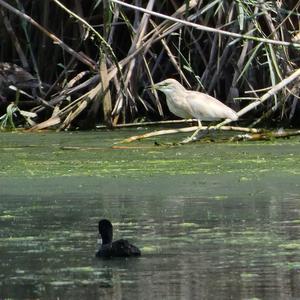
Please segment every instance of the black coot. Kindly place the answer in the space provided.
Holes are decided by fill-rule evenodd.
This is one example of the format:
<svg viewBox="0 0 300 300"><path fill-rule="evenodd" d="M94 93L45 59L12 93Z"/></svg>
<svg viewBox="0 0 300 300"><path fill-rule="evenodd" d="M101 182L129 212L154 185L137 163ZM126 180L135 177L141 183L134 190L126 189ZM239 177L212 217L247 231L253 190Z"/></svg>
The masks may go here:
<svg viewBox="0 0 300 300"><path fill-rule="evenodd" d="M103 219L99 221L99 233L101 237L102 241L102 244L99 250L96 254L97 257L126 257L139 256L141 255L141 251L135 246L129 243L127 240L121 239L113 242L113 227L110 221L106 219Z"/></svg>

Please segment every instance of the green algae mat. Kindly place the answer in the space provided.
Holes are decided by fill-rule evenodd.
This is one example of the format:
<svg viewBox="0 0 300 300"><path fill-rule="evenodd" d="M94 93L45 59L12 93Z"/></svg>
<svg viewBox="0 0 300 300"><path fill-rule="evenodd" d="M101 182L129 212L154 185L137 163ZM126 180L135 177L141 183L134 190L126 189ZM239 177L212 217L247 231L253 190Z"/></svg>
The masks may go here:
<svg viewBox="0 0 300 300"><path fill-rule="evenodd" d="M155 142L172 141L172 137L147 140L130 144L114 144L136 132L132 130L114 130L116 131L47 133L0 133L1 160L0 177L0 249L1 253L0 272L0 298L29 299L95 299L230 299L295 299L300 297L300 185L299 176L300 142L299 138L266 142L232 143L213 143L203 142L182 146L155 146ZM115 228L115 238L127 238L142 250L141 258L130 260L98 260L94 255L97 249L97 221L103 217L111 219Z"/></svg>

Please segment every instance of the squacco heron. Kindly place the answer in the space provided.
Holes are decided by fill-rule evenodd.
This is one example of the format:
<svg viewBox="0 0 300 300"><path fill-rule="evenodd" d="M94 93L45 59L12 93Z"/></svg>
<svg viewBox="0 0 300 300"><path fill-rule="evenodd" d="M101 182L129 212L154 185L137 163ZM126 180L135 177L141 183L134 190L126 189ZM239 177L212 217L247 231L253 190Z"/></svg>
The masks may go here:
<svg viewBox="0 0 300 300"><path fill-rule="evenodd" d="M197 118L199 127L192 136L184 141L190 141L195 139L200 131L202 126L201 121L213 121L223 119L229 119L234 121L238 119L238 116L236 112L215 98L209 95L196 91L188 90L183 87L179 82L174 79L169 78L153 85L152 88L159 90L165 94L168 107L171 112L177 116L185 119L190 118Z"/></svg>

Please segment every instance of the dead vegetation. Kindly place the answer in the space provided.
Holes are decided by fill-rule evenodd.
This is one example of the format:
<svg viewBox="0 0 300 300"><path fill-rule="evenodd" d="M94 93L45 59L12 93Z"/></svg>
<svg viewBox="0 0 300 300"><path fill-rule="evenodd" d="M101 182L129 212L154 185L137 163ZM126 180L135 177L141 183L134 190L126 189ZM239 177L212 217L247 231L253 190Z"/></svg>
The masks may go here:
<svg viewBox="0 0 300 300"><path fill-rule="evenodd" d="M175 78L188 88L196 89L214 96L239 112L243 127L266 126L273 127L299 125L299 51L299 11L300 1L225 1L221 0L211 1L176 1L158 2L153 0L143 1L71 1L0 1L1 23L0 35L3 42L0 46L0 103L1 127L21 126L33 130L52 128L59 130L77 128L84 129L95 128L96 124L105 124L109 127L139 121L155 121L174 118L167 109L162 96L145 89L149 85L169 77ZM223 121L218 127L226 125Z"/></svg>

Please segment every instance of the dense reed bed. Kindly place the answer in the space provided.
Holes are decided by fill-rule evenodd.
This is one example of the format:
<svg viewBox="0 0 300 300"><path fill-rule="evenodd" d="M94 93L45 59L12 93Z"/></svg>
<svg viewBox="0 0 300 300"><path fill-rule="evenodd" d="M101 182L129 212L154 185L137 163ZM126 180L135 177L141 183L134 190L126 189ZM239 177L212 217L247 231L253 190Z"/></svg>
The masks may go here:
<svg viewBox="0 0 300 300"><path fill-rule="evenodd" d="M253 0L231 1L218 0L212 1L191 0L153 1L121 1L117 0L105 1L64 1L52 0L10 1L0 0L0 37L0 114L2 127L22 126L33 129L54 128L61 129L76 128L87 129L103 123L109 126L133 122L166 120L174 118L167 109L162 95L145 88L155 82L171 77L180 81L185 87L210 94L240 112L241 123L247 127L261 126L299 126L300 109L299 104L299 59L300 49L299 38L300 1L265 1Z"/></svg>

